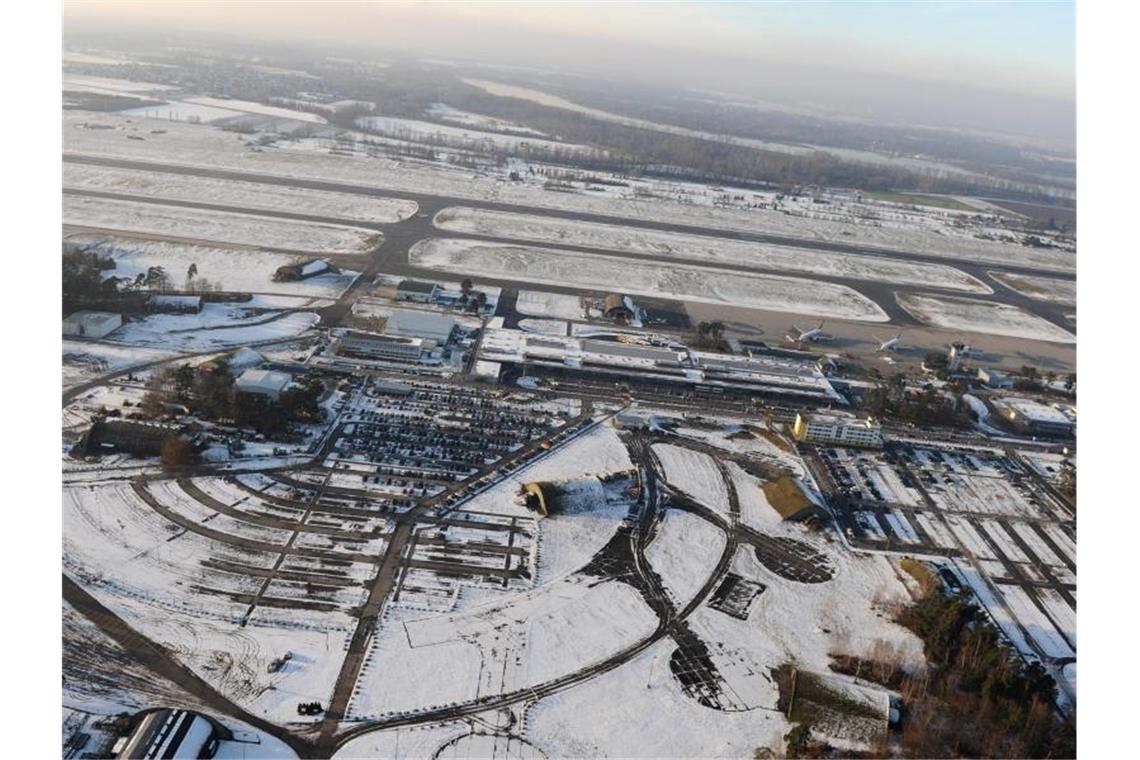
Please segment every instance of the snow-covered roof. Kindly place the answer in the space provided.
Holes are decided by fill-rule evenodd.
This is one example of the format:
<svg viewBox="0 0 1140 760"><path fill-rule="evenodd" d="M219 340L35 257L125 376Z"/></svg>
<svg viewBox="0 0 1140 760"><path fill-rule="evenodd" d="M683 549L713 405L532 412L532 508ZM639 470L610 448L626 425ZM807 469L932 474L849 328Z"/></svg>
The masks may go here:
<svg viewBox="0 0 1140 760"><path fill-rule="evenodd" d="M440 314L424 311L402 310L396 310L389 316L385 332L390 333L431 338L436 337L444 337L450 334L457 322L454 318Z"/></svg>
<svg viewBox="0 0 1140 760"><path fill-rule="evenodd" d="M269 370L247 369L235 380L235 387L240 391L255 393L279 393L293 381L291 375L283 372Z"/></svg>
<svg viewBox="0 0 1140 760"><path fill-rule="evenodd" d="M248 347L242 347L235 351L226 358L226 363L233 369L245 369L257 366L266 360L260 353L253 349Z"/></svg>
<svg viewBox="0 0 1140 760"><path fill-rule="evenodd" d="M1017 397L1003 397L999 401L1002 405L1018 414L1031 422L1041 423L1070 424L1073 420L1059 409L1030 399Z"/></svg>
<svg viewBox="0 0 1140 760"><path fill-rule="evenodd" d="M300 271L302 276L311 276L326 271L332 267L327 260L319 259L308 262L302 266Z"/></svg>
<svg viewBox="0 0 1140 760"><path fill-rule="evenodd" d="M98 329L108 325L113 322L121 321L121 316L117 313L93 311L78 311L66 317L63 321L65 325L81 325L88 329Z"/></svg>
<svg viewBox="0 0 1140 760"><path fill-rule="evenodd" d="M414 280L402 280L396 289L400 292L404 292L428 294L432 294L440 287L437 283L433 283Z"/></svg>

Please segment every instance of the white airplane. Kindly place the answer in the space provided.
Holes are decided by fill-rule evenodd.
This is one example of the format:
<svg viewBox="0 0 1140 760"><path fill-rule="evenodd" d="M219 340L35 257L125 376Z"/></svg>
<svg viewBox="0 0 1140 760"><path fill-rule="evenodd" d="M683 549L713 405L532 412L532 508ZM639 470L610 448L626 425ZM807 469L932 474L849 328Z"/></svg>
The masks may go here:
<svg viewBox="0 0 1140 760"><path fill-rule="evenodd" d="M817 327L807 330L803 330L797 326L793 325L793 329L796 334L795 338L791 333L785 336L790 342L797 343L812 342L829 339L823 332L823 327L824 323L822 320Z"/></svg>
<svg viewBox="0 0 1140 760"><path fill-rule="evenodd" d="M877 350L880 352L889 351L894 351L898 350L902 332L900 331L893 337L885 340L877 336L873 336L880 342L880 344Z"/></svg>

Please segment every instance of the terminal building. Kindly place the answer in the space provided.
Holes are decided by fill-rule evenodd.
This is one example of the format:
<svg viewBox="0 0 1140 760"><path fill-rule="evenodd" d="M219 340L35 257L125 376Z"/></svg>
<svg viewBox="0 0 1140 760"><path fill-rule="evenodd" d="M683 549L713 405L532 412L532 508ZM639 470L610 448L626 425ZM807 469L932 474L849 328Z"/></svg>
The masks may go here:
<svg viewBox="0 0 1140 760"><path fill-rule="evenodd" d="M798 359L774 356L743 356L691 350L675 341L649 336L631 340L625 335L615 335L612 341L600 337L561 337L531 334L519 330L487 327L484 332L479 355L480 360L524 368L528 376L587 380L713 395L765 395L810 402L846 404L846 400L837 392L811 359Z"/></svg>
<svg viewBox="0 0 1140 760"><path fill-rule="evenodd" d="M793 436L797 441L839 446L849 446L869 448L881 448L883 444L881 426L869 418L861 420L853 417L830 414L809 414L797 413L793 428Z"/></svg>

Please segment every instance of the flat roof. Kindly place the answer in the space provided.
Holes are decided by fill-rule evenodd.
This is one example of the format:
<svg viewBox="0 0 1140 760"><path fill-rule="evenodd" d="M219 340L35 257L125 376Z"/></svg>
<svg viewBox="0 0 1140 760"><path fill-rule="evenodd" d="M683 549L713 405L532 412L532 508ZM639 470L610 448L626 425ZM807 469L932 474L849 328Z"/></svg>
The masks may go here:
<svg viewBox="0 0 1140 760"><path fill-rule="evenodd" d="M270 391L280 391L292 382L292 376L284 372L256 369L247 369L236 379L236 384L248 388Z"/></svg>
<svg viewBox="0 0 1140 760"><path fill-rule="evenodd" d="M117 313L84 310L75 312L64 318L63 322L69 324L100 325L115 319L121 319L121 315Z"/></svg>
<svg viewBox="0 0 1140 760"><path fill-rule="evenodd" d="M412 332L448 333L454 328L456 321L453 317L424 311L402 310L394 310L389 317L385 330L387 332L403 333Z"/></svg>
<svg viewBox="0 0 1140 760"><path fill-rule="evenodd" d="M1051 406L1029 399L1017 397L1004 397L998 400L1001 404L1033 422L1039 422L1071 425L1074 421L1061 411Z"/></svg>
<svg viewBox="0 0 1140 760"><path fill-rule="evenodd" d="M440 284L414 280L402 280L397 287L397 291L403 291L430 294L440 287Z"/></svg>

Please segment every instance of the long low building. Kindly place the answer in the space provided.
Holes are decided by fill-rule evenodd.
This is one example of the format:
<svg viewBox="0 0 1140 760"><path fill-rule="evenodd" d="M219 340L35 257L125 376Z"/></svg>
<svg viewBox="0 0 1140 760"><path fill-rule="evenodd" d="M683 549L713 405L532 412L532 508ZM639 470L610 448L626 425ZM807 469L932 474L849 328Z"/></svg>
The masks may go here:
<svg viewBox="0 0 1140 760"><path fill-rule="evenodd" d="M333 344L333 353L340 357L374 360L381 360L411 362L418 362L436 348L436 341L419 337L413 337L381 334L356 331L350 331L335 338Z"/></svg>
<svg viewBox="0 0 1140 760"><path fill-rule="evenodd" d="M484 332L478 359L505 365L523 365L535 369L548 368L552 374L609 376L616 382L674 383L688 385L700 390L718 393L762 394L795 398L799 400L847 403L812 361L769 356L742 356L690 350L681 344L662 338L607 340L530 334L517 330L488 327Z"/></svg>
<svg viewBox="0 0 1140 760"><path fill-rule="evenodd" d="M818 443L837 446L850 446L870 448L881 448L883 444L881 426L870 419L861 419L851 416L843 416L832 414L809 414L797 413L793 428L793 437L802 442Z"/></svg>
<svg viewBox="0 0 1140 760"><path fill-rule="evenodd" d="M220 740L230 738L230 732L206 716L186 710L159 709L144 714L136 719L136 723L132 732L114 747L115 757L127 759L146 758L210 758L214 756Z"/></svg>
<svg viewBox="0 0 1140 760"><path fill-rule="evenodd" d="M292 376L284 372L256 369L247 369L235 380L234 387L235 392L266 397L275 401L279 399L281 394L293 381Z"/></svg>

